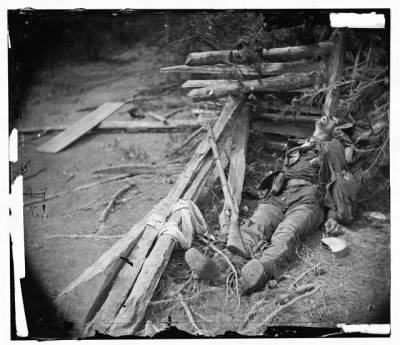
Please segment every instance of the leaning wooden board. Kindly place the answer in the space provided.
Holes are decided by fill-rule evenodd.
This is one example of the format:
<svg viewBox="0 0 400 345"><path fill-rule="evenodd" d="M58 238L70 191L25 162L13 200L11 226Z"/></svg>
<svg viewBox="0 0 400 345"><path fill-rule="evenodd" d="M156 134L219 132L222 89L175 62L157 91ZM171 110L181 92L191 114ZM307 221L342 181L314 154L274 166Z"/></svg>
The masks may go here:
<svg viewBox="0 0 400 345"><path fill-rule="evenodd" d="M98 125L100 123L119 109L125 104L121 102L113 103L107 102L109 103L105 103L98 108L75 123L64 131L53 138L47 142L41 145L37 149L37 151L51 153L56 153L62 150L75 141L87 132Z"/></svg>

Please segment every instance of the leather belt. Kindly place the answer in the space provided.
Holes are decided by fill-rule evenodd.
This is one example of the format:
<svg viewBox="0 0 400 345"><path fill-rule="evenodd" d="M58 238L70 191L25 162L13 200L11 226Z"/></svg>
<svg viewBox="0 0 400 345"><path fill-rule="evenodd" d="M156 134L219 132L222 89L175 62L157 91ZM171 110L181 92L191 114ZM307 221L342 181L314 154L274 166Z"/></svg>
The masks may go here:
<svg viewBox="0 0 400 345"><path fill-rule="evenodd" d="M309 186L313 185L313 183L309 181L302 179L289 179L288 181L287 179L286 187L296 187L305 186Z"/></svg>

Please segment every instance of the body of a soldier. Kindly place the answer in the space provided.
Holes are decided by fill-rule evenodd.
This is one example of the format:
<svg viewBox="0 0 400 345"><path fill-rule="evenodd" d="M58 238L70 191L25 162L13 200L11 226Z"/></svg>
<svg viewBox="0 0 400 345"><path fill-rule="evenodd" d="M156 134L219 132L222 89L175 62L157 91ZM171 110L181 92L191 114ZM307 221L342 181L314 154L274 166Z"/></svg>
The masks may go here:
<svg viewBox="0 0 400 345"><path fill-rule="evenodd" d="M337 146L338 142L331 139L330 135L334 128L336 121L323 116L316 124L316 129L313 136L303 144L286 151L282 172L283 176L280 187L274 188L272 194L262 200L252 217L241 226L240 230L246 251L245 260L252 259L244 265L244 260L237 260L235 254L225 249L225 253L241 270L241 285L243 293L248 293L260 289L270 279L277 279L286 267L296 256L296 247L325 221L325 228L329 231L338 225L332 212L325 208L323 202L326 179L326 160L330 145ZM213 260L219 271L223 272L228 268L223 257L215 257ZM260 247L266 248L260 251Z"/></svg>
<svg viewBox="0 0 400 345"><path fill-rule="evenodd" d="M249 257L256 258L262 265L266 276L262 281L270 279L277 279L290 262L294 259L298 245L303 242L305 238L317 229L325 221L325 210L323 206L323 188L320 182L321 154L318 143L311 139L302 146L294 148L285 158L284 168L285 178L281 191L265 199L260 203L252 217L241 228L243 243ZM248 271L261 269L261 265L254 261ZM267 247L260 254L256 251L261 247ZM258 289L258 286L252 286L248 289Z"/></svg>

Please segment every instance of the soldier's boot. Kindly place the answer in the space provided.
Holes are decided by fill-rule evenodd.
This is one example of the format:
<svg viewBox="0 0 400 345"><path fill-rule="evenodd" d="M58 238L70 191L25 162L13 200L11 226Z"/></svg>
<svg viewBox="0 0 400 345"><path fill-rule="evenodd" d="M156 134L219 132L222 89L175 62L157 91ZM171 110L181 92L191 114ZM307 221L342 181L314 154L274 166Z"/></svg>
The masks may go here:
<svg viewBox="0 0 400 345"><path fill-rule="evenodd" d="M229 264L223 256L217 253L212 259L206 256L199 251L195 248L191 248L185 252L185 260L186 262L193 272L197 274L200 279L206 279L218 284L225 282L226 277L230 273L231 269ZM233 254L226 249L222 251L226 257L232 262L234 266L238 267L243 265L241 258Z"/></svg>
<svg viewBox="0 0 400 345"><path fill-rule="evenodd" d="M260 261L256 259L252 259L242 268L241 273L241 278L240 282L241 288L241 294L244 295L263 289L268 281L273 277L265 271L264 266Z"/></svg>

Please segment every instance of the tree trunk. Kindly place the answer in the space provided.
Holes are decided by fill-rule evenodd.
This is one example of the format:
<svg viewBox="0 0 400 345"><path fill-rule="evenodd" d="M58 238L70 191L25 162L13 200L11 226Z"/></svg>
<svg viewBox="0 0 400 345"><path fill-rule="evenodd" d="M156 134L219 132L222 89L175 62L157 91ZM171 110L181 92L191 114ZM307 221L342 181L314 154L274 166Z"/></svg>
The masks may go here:
<svg viewBox="0 0 400 345"><path fill-rule="evenodd" d="M208 78L217 77L220 79L256 79L260 77L278 75L286 73L296 73L318 71L322 70L319 62L302 61L300 62L295 62L281 63L265 63L249 65L216 65L194 66L188 66L184 65L161 68L160 72L167 73L175 73L198 74L203 78L207 79Z"/></svg>
<svg viewBox="0 0 400 345"><path fill-rule="evenodd" d="M279 48L263 49L261 55L261 59L268 61L292 61L307 58L322 56L330 52L334 45L331 41L326 41L311 45L298 46ZM239 50L223 50L221 51L197 52L189 54L185 62L186 65L191 66L208 65L232 63L248 63L243 53Z"/></svg>
<svg viewBox="0 0 400 345"><path fill-rule="evenodd" d="M212 87L207 87L190 91L188 94L195 101L200 101L214 99L230 95L238 95L244 93L279 91L285 91L299 89L314 85L317 77L317 73L289 73L274 77L256 80L244 81L231 81L226 83L216 84Z"/></svg>

